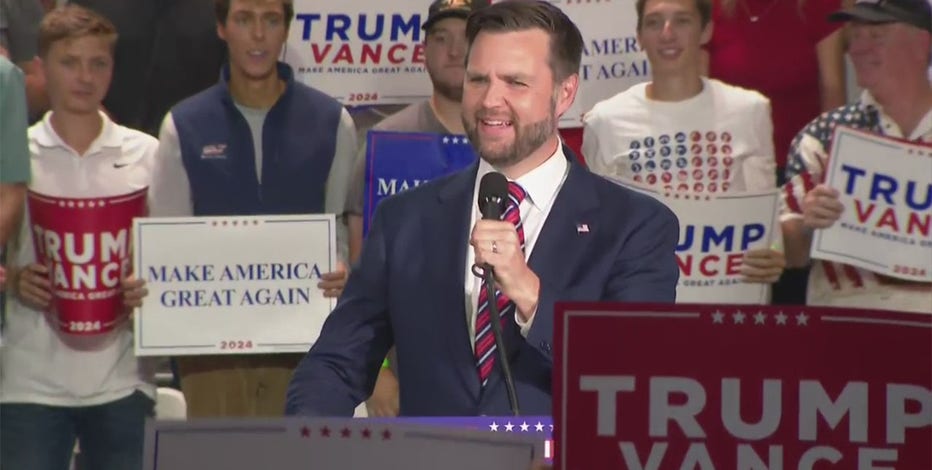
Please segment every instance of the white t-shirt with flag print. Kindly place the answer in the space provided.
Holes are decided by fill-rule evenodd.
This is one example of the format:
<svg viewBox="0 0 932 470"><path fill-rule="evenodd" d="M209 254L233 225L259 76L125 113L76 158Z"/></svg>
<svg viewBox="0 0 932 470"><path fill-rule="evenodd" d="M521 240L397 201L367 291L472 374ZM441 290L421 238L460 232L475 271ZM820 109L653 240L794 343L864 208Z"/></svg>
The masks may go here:
<svg viewBox="0 0 932 470"><path fill-rule="evenodd" d="M599 103L584 117L583 152L587 164L593 172L616 179L634 181L662 187L667 192L687 192L705 194L761 190L775 188L775 165L770 104L764 96L757 92L726 84L717 80L703 78L703 90L697 95L684 101L672 102L657 101L647 98L647 83L637 84L627 90Z"/></svg>

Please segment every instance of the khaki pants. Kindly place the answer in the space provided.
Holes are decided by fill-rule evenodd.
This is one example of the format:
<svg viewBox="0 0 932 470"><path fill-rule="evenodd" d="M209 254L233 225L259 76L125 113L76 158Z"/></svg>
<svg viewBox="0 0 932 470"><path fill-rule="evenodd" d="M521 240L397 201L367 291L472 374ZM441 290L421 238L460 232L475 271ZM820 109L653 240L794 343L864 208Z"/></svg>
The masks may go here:
<svg viewBox="0 0 932 470"><path fill-rule="evenodd" d="M182 388L187 404L187 416L193 418L216 417L283 417L287 388L293 373L303 354L268 354L264 355L190 356L175 358Z"/></svg>

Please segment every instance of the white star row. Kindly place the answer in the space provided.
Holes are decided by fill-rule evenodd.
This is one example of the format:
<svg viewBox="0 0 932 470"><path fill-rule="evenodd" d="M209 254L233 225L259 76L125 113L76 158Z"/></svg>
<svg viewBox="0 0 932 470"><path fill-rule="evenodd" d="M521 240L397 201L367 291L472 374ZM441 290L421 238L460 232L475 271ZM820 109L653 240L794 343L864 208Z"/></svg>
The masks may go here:
<svg viewBox="0 0 932 470"><path fill-rule="evenodd" d="M80 208L84 208L85 206L89 208L100 207L104 207L107 201L101 200L99 201L76 201L59 201L58 204L59 207L65 207L72 208L76 207Z"/></svg>
<svg viewBox="0 0 932 470"><path fill-rule="evenodd" d="M766 325L769 316L761 311L757 311L756 314L745 313L739 310L729 315L717 310L711 316L714 324L723 324L730 318L734 324L745 324L746 320L749 324L753 320L753 325ZM794 318L797 326L808 326L809 316L803 312L801 312L794 316L785 314L781 311L773 315L776 325L787 325L789 320Z"/></svg>
<svg viewBox="0 0 932 470"><path fill-rule="evenodd" d="M525 421L519 425L509 421L506 423L501 425L493 421L489 426L492 432L498 432L500 427L504 428L504 432L512 432L517 425L521 432L528 432L533 425L535 432L543 432L548 425L545 425L539 421L535 424L530 424ZM554 425L550 424L549 429L552 433Z"/></svg>
<svg viewBox="0 0 932 470"><path fill-rule="evenodd" d="M442 142L445 144L451 143L456 144L460 143L464 144L468 143L468 139L465 137L450 137L447 136L443 137Z"/></svg>

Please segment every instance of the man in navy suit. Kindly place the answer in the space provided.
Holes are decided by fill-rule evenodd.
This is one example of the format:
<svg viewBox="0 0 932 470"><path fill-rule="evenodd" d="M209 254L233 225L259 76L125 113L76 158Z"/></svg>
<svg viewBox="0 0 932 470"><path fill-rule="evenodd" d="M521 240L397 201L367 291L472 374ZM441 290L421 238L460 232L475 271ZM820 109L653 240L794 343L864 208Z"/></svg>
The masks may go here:
<svg viewBox="0 0 932 470"><path fill-rule="evenodd" d="M349 279L339 303L326 322L318 340L295 371L287 396L287 414L349 416L372 390L382 360L391 346L396 346L401 398L401 415L510 415L510 407L494 344L488 331L491 320L482 280L471 273L472 264L492 266L497 277L504 338L522 414L550 415L554 302L559 301L674 302L678 271L673 252L679 233L676 217L659 202L622 188L587 171L561 146L557 131L558 118L571 106L578 88L582 40L579 30L559 9L547 2L515 0L497 3L473 13L468 19L467 37L470 44L463 96L463 125L481 160L469 169L387 199L380 204L359 261ZM511 205L503 220L482 220L476 204L481 177L496 170L508 178Z"/></svg>

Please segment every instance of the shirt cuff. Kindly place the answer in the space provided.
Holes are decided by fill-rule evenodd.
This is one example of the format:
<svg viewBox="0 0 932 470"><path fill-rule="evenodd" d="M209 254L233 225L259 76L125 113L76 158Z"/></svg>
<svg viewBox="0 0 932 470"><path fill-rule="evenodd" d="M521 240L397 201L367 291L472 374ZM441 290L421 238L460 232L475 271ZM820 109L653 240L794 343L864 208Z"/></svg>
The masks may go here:
<svg viewBox="0 0 932 470"><path fill-rule="evenodd" d="M521 336L526 338L531 328L535 318L536 314L536 308L531 314L526 322L522 321L519 315L515 312L514 318L516 323L519 327Z"/></svg>

